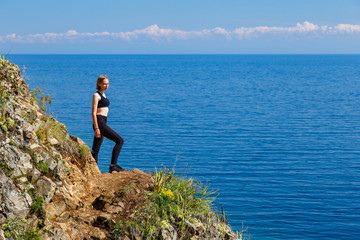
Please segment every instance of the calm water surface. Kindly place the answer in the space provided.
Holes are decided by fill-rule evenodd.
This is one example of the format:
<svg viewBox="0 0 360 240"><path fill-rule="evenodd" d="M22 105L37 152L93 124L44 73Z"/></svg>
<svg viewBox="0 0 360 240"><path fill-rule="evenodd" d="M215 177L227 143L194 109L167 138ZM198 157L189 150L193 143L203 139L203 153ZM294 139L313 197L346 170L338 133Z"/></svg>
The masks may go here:
<svg viewBox="0 0 360 240"><path fill-rule="evenodd" d="M111 101L108 124L124 138L125 142L118 163L128 169L154 170L154 167L173 166L187 176L209 183L212 189L218 189L220 194L216 201L217 208L222 202L233 230L241 230L244 224L252 239L360 239L360 110L360 55L10 55L9 59L21 67L26 66L27 83L33 88L39 86L54 98L51 111L58 120L66 124L69 134L81 137L91 148L93 137L91 110L91 101L98 75L105 74L110 78L110 90L105 93ZM109 167L113 142L105 139L99 157L101 171L106 172Z"/></svg>

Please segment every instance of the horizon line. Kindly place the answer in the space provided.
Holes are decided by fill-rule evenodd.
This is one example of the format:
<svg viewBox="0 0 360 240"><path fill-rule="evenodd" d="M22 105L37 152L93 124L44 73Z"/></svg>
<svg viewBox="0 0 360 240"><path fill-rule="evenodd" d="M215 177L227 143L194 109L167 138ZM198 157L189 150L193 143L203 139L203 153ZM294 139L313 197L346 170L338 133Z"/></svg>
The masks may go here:
<svg viewBox="0 0 360 240"><path fill-rule="evenodd" d="M3 54L0 52L1 57L2 56L19 55L360 55L360 53L11 53Z"/></svg>

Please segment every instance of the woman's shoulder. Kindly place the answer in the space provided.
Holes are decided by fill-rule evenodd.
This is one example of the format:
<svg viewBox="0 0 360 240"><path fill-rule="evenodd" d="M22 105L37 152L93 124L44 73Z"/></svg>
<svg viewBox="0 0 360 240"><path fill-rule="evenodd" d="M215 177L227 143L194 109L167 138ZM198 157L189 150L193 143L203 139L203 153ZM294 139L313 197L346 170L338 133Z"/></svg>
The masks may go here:
<svg viewBox="0 0 360 240"><path fill-rule="evenodd" d="M101 98L101 97L98 92L97 90L95 93L94 91L93 98Z"/></svg>

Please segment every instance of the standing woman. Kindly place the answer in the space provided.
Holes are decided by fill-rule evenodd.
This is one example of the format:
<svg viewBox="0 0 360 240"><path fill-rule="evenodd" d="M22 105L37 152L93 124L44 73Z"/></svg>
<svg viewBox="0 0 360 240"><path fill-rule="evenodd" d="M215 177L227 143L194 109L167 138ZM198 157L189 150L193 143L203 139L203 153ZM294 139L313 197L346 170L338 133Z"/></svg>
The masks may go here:
<svg viewBox="0 0 360 240"><path fill-rule="evenodd" d="M110 102L108 98L107 99L103 91L108 90L109 86L109 80L107 76L101 75L97 80L96 88L98 91L94 93L92 101L92 114L93 126L95 133L92 149L92 155L98 164L98 154L104 137L105 137L115 142L115 145L112 152L111 164L109 168L109 172L116 171L118 172L126 170L117 165L117 160L124 142L123 138L107 125L107 117L109 110L109 106Z"/></svg>

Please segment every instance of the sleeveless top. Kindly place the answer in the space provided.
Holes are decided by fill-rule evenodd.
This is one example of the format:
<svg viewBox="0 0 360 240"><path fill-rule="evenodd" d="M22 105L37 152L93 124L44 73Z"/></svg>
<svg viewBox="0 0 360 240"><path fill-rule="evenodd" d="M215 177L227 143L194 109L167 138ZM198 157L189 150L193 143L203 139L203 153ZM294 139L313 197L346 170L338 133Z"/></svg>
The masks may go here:
<svg viewBox="0 0 360 240"><path fill-rule="evenodd" d="M100 96L101 98L98 102L98 108L101 108L108 107L110 103L109 99L104 97L98 90L97 92Z"/></svg>

